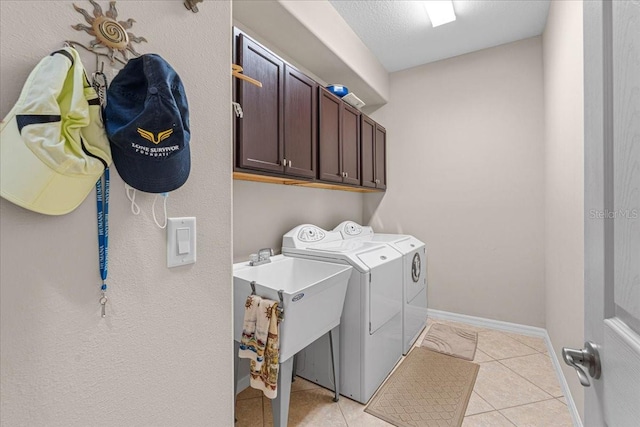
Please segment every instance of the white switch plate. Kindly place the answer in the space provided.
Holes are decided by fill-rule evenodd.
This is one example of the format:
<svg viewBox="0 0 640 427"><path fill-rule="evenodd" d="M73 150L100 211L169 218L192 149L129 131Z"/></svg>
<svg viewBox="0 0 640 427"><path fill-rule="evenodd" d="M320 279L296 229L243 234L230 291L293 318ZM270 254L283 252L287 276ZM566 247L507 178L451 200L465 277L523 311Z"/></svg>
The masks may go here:
<svg viewBox="0 0 640 427"><path fill-rule="evenodd" d="M180 218L168 218L167 231L167 265L169 268L191 264L196 262L196 217L182 217Z"/></svg>

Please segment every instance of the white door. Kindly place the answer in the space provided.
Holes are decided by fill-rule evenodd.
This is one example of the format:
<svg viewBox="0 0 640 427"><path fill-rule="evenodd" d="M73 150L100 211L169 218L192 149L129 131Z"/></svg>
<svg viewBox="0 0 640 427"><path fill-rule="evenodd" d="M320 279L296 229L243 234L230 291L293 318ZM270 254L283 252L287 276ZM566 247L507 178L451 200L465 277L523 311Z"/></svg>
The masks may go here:
<svg viewBox="0 0 640 427"><path fill-rule="evenodd" d="M585 112L585 340L597 344L602 365L600 379L588 378L592 386L585 388L585 426L636 427L640 425L640 71L640 0L595 0L584 1Z"/></svg>

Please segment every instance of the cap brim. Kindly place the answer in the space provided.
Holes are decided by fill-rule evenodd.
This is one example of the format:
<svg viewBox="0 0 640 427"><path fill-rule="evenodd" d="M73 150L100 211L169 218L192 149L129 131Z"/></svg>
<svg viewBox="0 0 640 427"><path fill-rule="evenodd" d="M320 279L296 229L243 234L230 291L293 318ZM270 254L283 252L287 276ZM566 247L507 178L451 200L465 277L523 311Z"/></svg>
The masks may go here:
<svg viewBox="0 0 640 427"><path fill-rule="evenodd" d="M161 160L135 157L126 154L118 144L111 144L111 153L114 164L121 178L130 186L138 190L150 193L160 193L169 192L177 189L183 185L188 178L190 171L190 147L187 143L179 152Z"/></svg>
<svg viewBox="0 0 640 427"><path fill-rule="evenodd" d="M102 174L66 176L54 171L46 165L25 145L19 132L15 116L12 111L5 119L0 128L0 196L24 208L40 213L50 215L61 215L71 212L83 202Z"/></svg>

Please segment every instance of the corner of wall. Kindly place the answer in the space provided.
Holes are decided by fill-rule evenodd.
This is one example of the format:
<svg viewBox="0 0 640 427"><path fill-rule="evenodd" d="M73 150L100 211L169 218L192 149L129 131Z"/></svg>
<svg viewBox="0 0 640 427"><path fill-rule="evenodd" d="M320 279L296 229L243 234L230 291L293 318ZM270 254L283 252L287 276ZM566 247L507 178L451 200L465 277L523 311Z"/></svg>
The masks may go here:
<svg viewBox="0 0 640 427"><path fill-rule="evenodd" d="M582 347L584 340L584 99L583 76L583 25L582 2L552 1L543 40L544 87L545 95L545 309L545 323L557 356L561 360L561 346ZM573 369L563 364L562 369L581 417L584 413L584 390L576 379Z"/></svg>

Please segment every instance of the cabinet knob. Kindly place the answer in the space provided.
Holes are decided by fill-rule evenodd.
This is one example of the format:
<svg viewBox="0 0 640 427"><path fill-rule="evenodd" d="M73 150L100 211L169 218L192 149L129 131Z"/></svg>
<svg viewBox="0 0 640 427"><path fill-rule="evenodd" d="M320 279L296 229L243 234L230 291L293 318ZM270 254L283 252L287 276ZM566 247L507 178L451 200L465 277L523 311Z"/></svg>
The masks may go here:
<svg viewBox="0 0 640 427"><path fill-rule="evenodd" d="M344 177L347 178L348 178L348 172L344 172Z"/></svg>
<svg viewBox="0 0 640 427"><path fill-rule="evenodd" d="M292 162L290 159L288 162L288 166L291 167L292 167Z"/></svg>
<svg viewBox="0 0 640 427"><path fill-rule="evenodd" d="M282 165L286 167L287 165L287 160L288 159L284 158L281 163Z"/></svg>

